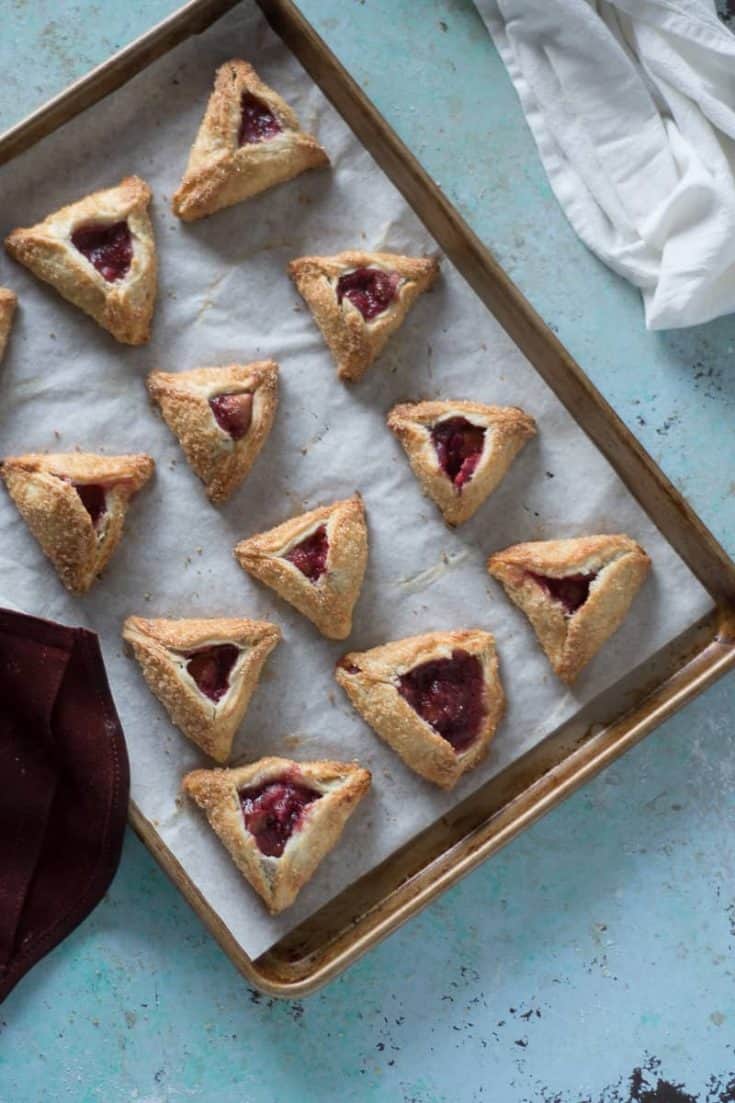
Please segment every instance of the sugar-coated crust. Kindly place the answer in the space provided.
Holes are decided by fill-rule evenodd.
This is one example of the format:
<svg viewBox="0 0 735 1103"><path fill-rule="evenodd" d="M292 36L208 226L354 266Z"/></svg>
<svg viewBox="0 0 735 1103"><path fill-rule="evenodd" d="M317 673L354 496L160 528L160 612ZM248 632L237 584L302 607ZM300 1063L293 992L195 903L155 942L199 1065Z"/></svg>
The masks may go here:
<svg viewBox="0 0 735 1103"><path fill-rule="evenodd" d="M272 914L277 914L289 906L325 856L338 842L347 820L370 787L372 775L358 764L327 761L301 762L275 757L267 757L247 766L226 770L197 770L185 776L182 783L184 790L204 811L211 826L227 849L239 870L261 897ZM264 855L245 826L238 796L239 791L279 779L285 775L325 794L305 809L302 824L288 841L282 855L276 858Z"/></svg>
<svg viewBox="0 0 735 1103"><path fill-rule="evenodd" d="M401 326L409 310L419 296L430 288L438 276L439 266L436 259L428 257L414 258L396 254L359 251L348 251L331 257L308 256L292 260L288 267L289 274L309 307L335 360L340 378L349 381L359 381L382 350L390 336ZM402 278L394 300L387 309L367 323L357 308L345 297L340 305L337 300L336 282L341 275L359 267L376 267L398 273Z"/></svg>
<svg viewBox="0 0 735 1103"><path fill-rule="evenodd" d="M157 403L168 426L178 439L191 467L205 485L207 494L211 501L217 503L225 501L246 478L272 428L278 402L278 365L272 359L246 364L233 364L221 367L206 367L175 373L155 371L148 376L147 384L152 400ZM253 392L252 424L244 437L236 441L217 424L209 405L209 399L219 394Z"/></svg>
<svg viewBox="0 0 735 1103"><path fill-rule="evenodd" d="M444 632L433 632L392 642L364 652L352 652L345 655L336 666L336 678L357 710L380 737L393 748L408 766L422 777L445 789L452 789L461 776L483 760L504 712L505 700L499 673L494 637L488 632L470 629ZM476 740L465 750L459 753L421 717L398 692L397 683L399 676L428 661L449 657L456 647L476 657L482 665L485 684L486 720Z"/></svg>
<svg viewBox="0 0 735 1103"><path fill-rule="evenodd" d="M181 183L172 199L173 212L184 221L196 220L251 197L277 184L290 180L306 170L329 164L329 157L315 138L301 130L296 115L283 98L260 79L252 66L243 60L232 59L217 70L213 89ZM250 92L267 105L282 127L281 133L267 140L238 147L237 138L241 117L241 98L244 91Z"/></svg>
<svg viewBox="0 0 735 1103"><path fill-rule="evenodd" d="M13 320L17 304L17 297L14 292L6 288L0 287L0 362L2 361Z"/></svg>
<svg viewBox="0 0 735 1103"><path fill-rule="evenodd" d="M518 452L536 432L535 420L519 408L493 406L471 401L436 400L395 406L388 415L387 424L398 437L406 452L412 468L426 495L434 501L441 511L447 524L455 526L467 521L501 482ZM431 430L435 424L455 416L463 416L472 423L486 428L484 447L481 457L470 481L460 488L456 487L441 467L436 449L431 438Z"/></svg>
<svg viewBox="0 0 735 1103"><path fill-rule="evenodd" d="M491 556L488 561L488 572L502 583L509 597L528 617L557 675L570 685L623 621L635 595L645 579L651 564L650 558L636 542L625 534L585 536L578 538L525 543L508 548ZM571 616L566 615L563 606L551 598L528 572L554 578L598 572L584 604Z"/></svg>
<svg viewBox="0 0 735 1103"><path fill-rule="evenodd" d="M12 498L30 530L56 569L63 584L74 593L85 593L109 561L120 539L129 502L153 474L155 464L149 456L142 454L111 456L86 453L63 453L59 454L31 454L5 458L0 473ZM106 495L106 510L102 525L96 529L71 481L79 483L109 484Z"/></svg>
<svg viewBox="0 0 735 1103"><path fill-rule="evenodd" d="M364 508L361 496L357 493L352 497L308 512L292 519L267 532L255 535L239 543L234 552L237 561L250 574L273 589L313 623L325 637L332 639L344 639L351 633L353 609L360 592L367 562L368 540ZM322 524L326 524L327 539L329 544L325 572L314 584L283 555Z"/></svg>
<svg viewBox="0 0 735 1103"><path fill-rule="evenodd" d="M148 210L151 194L149 186L140 178L131 175L114 187L96 192L51 214L39 224L26 229L14 229L4 241L10 255L32 271L34 275L53 286L63 297L88 314L123 344L138 345L148 342L157 286L157 264L155 244ZM71 233L85 223L112 223L127 220L133 243L132 263L125 277L112 283L107 281L71 242Z"/></svg>
<svg viewBox="0 0 735 1103"><path fill-rule="evenodd" d="M125 621L122 634L139 663L148 686L166 709L172 721L182 733L218 762L225 762L230 755L233 739L244 717L267 657L280 641L281 633L278 627L268 622L242 618L148 619L132 616ZM238 645L243 651L232 672L229 691L220 702L214 703L202 694L175 657L219 643Z"/></svg>

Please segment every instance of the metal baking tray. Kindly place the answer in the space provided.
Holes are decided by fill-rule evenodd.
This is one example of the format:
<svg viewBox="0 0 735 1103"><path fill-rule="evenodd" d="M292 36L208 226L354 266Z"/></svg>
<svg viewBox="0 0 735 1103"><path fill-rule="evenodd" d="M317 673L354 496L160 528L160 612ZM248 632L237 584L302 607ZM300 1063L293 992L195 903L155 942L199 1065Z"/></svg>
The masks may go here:
<svg viewBox="0 0 735 1103"><path fill-rule="evenodd" d="M271 996L300 998L330 980L450 886L623 753L735 665L735 565L483 245L290 0L256 0L274 31L280 36L398 189L459 271L606 458L646 512L711 595L714 609L646 665L595 699L563 727L470 796L253 961L243 952L141 812L131 804L130 823L247 980ZM184 39L205 29L233 6L238 0L192 0L180 9L0 137L0 164L5 163L117 88Z"/></svg>

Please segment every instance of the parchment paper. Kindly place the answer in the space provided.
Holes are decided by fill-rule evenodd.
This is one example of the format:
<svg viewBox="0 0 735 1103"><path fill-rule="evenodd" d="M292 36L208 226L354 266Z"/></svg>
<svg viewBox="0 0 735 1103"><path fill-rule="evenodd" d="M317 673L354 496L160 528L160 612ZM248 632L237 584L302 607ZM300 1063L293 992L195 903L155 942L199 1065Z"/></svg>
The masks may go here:
<svg viewBox="0 0 735 1103"><path fill-rule="evenodd" d="M37 221L51 210L135 171L149 181L155 193L154 220L160 258L160 291L151 345L127 350L4 256L0 262L0 282L18 290L21 308L0 377L1 453L39 450L147 451L157 460L157 476L131 507L125 536L102 581L82 600L67 595L5 494L0 499L0 596L38 615L93 627L99 634L130 751L133 798L246 951L254 956L576 712L585 703L690 625L711 601L631 498L613 472L446 260L437 290L423 297L363 384L342 385L315 325L285 273L286 262L299 255L361 246L416 254L437 249L403 201L250 3L242 5L203 35L185 44L2 171L2 231ZM234 749L241 762L272 752L300 758L357 758L374 772L374 787L332 852L290 912L271 920L198 813L179 797L180 778L205 760L171 725L120 644L121 622L131 613L147 616L244 615L272 619L282 627L285 640L271 657ZM417 778L361 722L332 678L339 654L426 630L469 626L489 627L497 637L509 708L486 762L447 796ZM557 683L524 617L512 607L483 569L487 553L518 541L609 531L630 533L652 554L655 568L624 626L570 692ZM330 152L334 169L314 173L190 227L179 224L167 207L200 120L216 66L233 55L247 58L287 99ZM246 483L225 508L212 508L169 431L148 405L143 380L152 367L173 370L269 356L282 365L281 403L274 430ZM384 425L385 414L396 401L433 397L461 397L522 406L537 418L540 432L516 461L503 485L467 526L452 534L422 494L399 445ZM370 562L349 645L325 642L308 622L240 570L231 554L238 539L357 490L365 496L370 532Z"/></svg>

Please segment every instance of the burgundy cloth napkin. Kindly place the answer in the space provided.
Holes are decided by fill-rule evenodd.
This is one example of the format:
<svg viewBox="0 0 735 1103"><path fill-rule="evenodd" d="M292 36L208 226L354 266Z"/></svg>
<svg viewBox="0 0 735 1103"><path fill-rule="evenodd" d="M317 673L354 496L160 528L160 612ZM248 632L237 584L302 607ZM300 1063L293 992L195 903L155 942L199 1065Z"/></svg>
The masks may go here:
<svg viewBox="0 0 735 1103"><path fill-rule="evenodd" d="M85 918L104 894L119 864L129 796L129 771L124 737L109 689L97 635L0 608L0 1002L27 971Z"/></svg>

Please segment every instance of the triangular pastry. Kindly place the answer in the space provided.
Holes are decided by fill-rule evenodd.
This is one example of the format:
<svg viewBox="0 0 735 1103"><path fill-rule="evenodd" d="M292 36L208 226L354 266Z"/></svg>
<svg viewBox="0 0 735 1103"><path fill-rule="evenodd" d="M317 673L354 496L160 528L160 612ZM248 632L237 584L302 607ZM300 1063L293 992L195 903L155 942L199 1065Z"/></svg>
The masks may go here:
<svg viewBox="0 0 735 1103"><path fill-rule="evenodd" d="M130 499L144 486L154 471L154 461L145 454L110 456L87 453L64 453L60 454L30 454L4 459L0 473L13 500L30 530L56 569L63 584L71 591L80 594L86 592L109 561L120 540Z"/></svg>
<svg viewBox="0 0 735 1103"><path fill-rule="evenodd" d="M315 138L301 130L296 115L283 98L261 80L251 65L235 58L223 64L216 73L214 87L190 155L184 177L172 200L173 212L184 221L194 221L249 198L275 185L292 179L306 170L329 164L329 158Z"/></svg>
<svg viewBox="0 0 735 1103"><path fill-rule="evenodd" d="M509 598L526 614L557 675L569 685L621 624L650 567L650 559L640 546L626 535L594 535L576 538L519 544L492 555L488 561L488 572L502 583Z"/></svg>
<svg viewBox="0 0 735 1103"><path fill-rule="evenodd" d="M429 257L415 258L395 254L350 251L329 257L310 256L292 260L289 265L289 273L307 304L332 353L341 379L355 381L360 379L382 350L389 338L401 325L418 297L432 286L439 272L438 261Z"/></svg>
<svg viewBox="0 0 735 1103"><path fill-rule="evenodd" d="M424 491L438 505L448 525L458 525L468 520L503 479L516 455L536 430L535 420L519 408L491 406L469 401L427 401L414 404L402 404L393 408L388 417L388 426L397 435L407 454L410 464Z"/></svg>
<svg viewBox="0 0 735 1103"><path fill-rule="evenodd" d="M164 419L179 441L190 465L205 485L207 494L213 502L224 502L246 477L271 430L278 402L278 364L269 360L246 364L201 368L175 373L155 371L148 377L147 385L152 398L159 406Z"/></svg>
<svg viewBox="0 0 735 1103"><path fill-rule="evenodd" d="M345 639L351 632L352 612L360 592L367 562L368 542L364 509L361 496L356 494L351 498L307 512L272 529L244 540L236 546L234 554L241 566L253 576L270 587L316 625L323 635L331 639Z"/></svg>
<svg viewBox="0 0 735 1103"><path fill-rule="evenodd" d="M150 689L167 710L172 721L183 734L219 763L229 758L235 734L245 715L266 659L281 639L280 630L271 623L246 619L217 618L207 619L148 619L132 616L125 621L122 637L131 647Z"/></svg>
<svg viewBox="0 0 735 1103"><path fill-rule="evenodd" d="M0 362L2 361L13 320L17 304L17 297L15 293L5 288L0 287Z"/></svg>
<svg viewBox="0 0 735 1103"><path fill-rule="evenodd" d="M228 770L197 770L183 777L183 789L204 810L211 826L227 849L239 870L261 897L273 915L289 907L324 858L337 844L347 820L370 787L371 774L357 764L326 761L300 762L268 756L250 765Z"/></svg>
<svg viewBox="0 0 735 1103"><path fill-rule="evenodd" d="M336 677L357 710L381 738L396 751L410 769L444 789L451 789L463 774L483 760L502 716L505 704L493 635L480 629L433 632L388 643L364 652L347 653L337 665Z"/></svg>
<svg viewBox="0 0 735 1103"><path fill-rule="evenodd" d="M137 176L124 178L116 187L96 192L51 214L42 222L29 228L13 230L5 240L6 249L12 257L30 269L35 276L50 284L66 299L89 315L120 342L138 346L148 341L156 293L157 271L156 249L148 209L152 193L147 184Z"/></svg>

